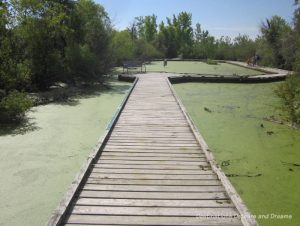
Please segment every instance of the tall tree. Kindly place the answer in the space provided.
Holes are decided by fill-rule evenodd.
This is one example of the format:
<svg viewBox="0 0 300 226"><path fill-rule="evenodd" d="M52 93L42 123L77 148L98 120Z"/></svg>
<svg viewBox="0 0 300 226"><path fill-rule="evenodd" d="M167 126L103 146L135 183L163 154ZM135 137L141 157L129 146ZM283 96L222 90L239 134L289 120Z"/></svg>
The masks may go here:
<svg viewBox="0 0 300 226"><path fill-rule="evenodd" d="M283 55L281 51L282 49L283 40L286 35L291 32L291 29L287 22L282 18L278 16L274 16L270 19L267 19L261 26L261 31L269 46L272 50L274 57L275 63L274 61L275 66L277 66L281 68L283 68L285 64L286 63Z"/></svg>

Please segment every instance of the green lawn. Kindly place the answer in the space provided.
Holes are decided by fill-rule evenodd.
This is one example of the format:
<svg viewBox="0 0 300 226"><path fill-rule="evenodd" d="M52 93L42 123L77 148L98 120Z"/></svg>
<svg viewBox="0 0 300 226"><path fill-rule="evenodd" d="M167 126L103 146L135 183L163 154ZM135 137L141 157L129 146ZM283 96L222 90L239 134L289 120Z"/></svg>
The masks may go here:
<svg viewBox="0 0 300 226"><path fill-rule="evenodd" d="M168 61L167 67L163 67L163 61L154 61L150 64L146 64L147 72L156 72L185 73L194 74L217 75L230 76L235 75L244 76L248 75L249 76L258 75L263 73L258 71L230 64L224 63L220 63L217 65L210 65L206 63L197 61ZM117 68L117 72L122 72L122 68ZM137 70L129 70L132 72L137 72Z"/></svg>
<svg viewBox="0 0 300 226"><path fill-rule="evenodd" d="M300 195L299 191L300 185L300 131L294 130L286 126L264 121L262 117L277 116L281 113L278 109L279 101L274 95L273 90L278 83L266 84L230 84L187 83L175 85L176 91L182 100L193 120L213 152L218 162L226 173L239 176L229 178L253 214L292 214L293 220L257 219L261 226L300 225ZM210 109L212 113L205 111L205 107ZM268 131L274 134L268 135Z"/></svg>
<svg viewBox="0 0 300 226"><path fill-rule="evenodd" d="M76 98L75 102L60 104L50 104L42 106L34 107L28 115L30 121L24 126L19 128L9 129L0 128L0 176L1 180L0 193L0 225L29 226L45 225L51 214L58 205L70 185L87 157L103 133L113 114L124 97L126 90L130 89L130 83L110 82L111 89L100 90L92 95Z"/></svg>

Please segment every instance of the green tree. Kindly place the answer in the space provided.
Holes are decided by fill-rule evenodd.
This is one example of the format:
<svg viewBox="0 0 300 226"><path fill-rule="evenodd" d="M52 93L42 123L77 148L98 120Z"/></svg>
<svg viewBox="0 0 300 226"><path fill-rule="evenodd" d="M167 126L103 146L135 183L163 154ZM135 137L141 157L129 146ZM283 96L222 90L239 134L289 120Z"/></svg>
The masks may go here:
<svg viewBox="0 0 300 226"><path fill-rule="evenodd" d="M270 49L272 50L272 54L274 55L274 66L281 67L279 68L284 68L286 64L286 61L282 52L283 46L283 41L286 35L291 32L291 28L284 19L278 16L274 16L270 19L267 19L261 26L261 31L263 36L266 40Z"/></svg>
<svg viewBox="0 0 300 226"><path fill-rule="evenodd" d="M111 45L112 29L110 19L102 6L97 4L90 0L78 0L75 5L74 11L71 18L71 34L68 40L67 54L66 58L68 67L68 72L71 77L87 81L101 79L101 75L109 71L113 64Z"/></svg>
<svg viewBox="0 0 300 226"><path fill-rule="evenodd" d="M147 42L152 43L153 43L156 37L157 33L157 17L154 15L150 15L152 16L148 16L142 17L143 16L137 17L135 19L134 24L135 24L137 28L138 36L141 39L145 39Z"/></svg>
<svg viewBox="0 0 300 226"><path fill-rule="evenodd" d="M226 36L227 37L222 36L221 38L216 40L217 49L216 54L216 59L223 60L228 60L233 58L234 54L233 49L233 45L230 37Z"/></svg>
<svg viewBox="0 0 300 226"><path fill-rule="evenodd" d="M26 50L23 56L31 61L29 62L32 75L32 83L39 89L45 90L54 82L64 75L64 50L67 44L66 41L69 30L68 27L69 13L71 4L69 1L33 0L12 0L12 4L14 11L15 18L16 23L15 32L19 39L22 40L22 47Z"/></svg>
<svg viewBox="0 0 300 226"><path fill-rule="evenodd" d="M256 52L256 44L249 36L245 35L238 35L234 40L234 46L233 44L234 52L234 58L235 60L244 61L248 59L250 57L254 56Z"/></svg>
<svg viewBox="0 0 300 226"><path fill-rule="evenodd" d="M203 30L202 31L201 26L198 22L196 25L196 28L194 34L194 38L195 40L193 46L193 55L195 58L202 59L215 58L216 50L215 38L212 36L211 36L207 30Z"/></svg>
<svg viewBox="0 0 300 226"><path fill-rule="evenodd" d="M125 31L114 31L113 33L111 45L111 48L113 52L113 55L117 65L121 65L123 61L130 60L134 59L135 55L135 51L136 47L134 40L132 40L130 32L127 30L123 30Z"/></svg>

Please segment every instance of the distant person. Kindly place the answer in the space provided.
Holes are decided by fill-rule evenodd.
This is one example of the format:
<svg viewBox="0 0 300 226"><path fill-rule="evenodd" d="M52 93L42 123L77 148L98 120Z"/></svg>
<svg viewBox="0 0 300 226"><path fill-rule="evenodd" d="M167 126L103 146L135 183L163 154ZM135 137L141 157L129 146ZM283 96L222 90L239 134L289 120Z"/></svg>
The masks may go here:
<svg viewBox="0 0 300 226"><path fill-rule="evenodd" d="M167 59L164 59L164 63L163 64L165 68L167 65Z"/></svg>
<svg viewBox="0 0 300 226"><path fill-rule="evenodd" d="M260 56L257 54L255 54L254 59L254 66L257 66L258 64L259 59L260 61Z"/></svg>

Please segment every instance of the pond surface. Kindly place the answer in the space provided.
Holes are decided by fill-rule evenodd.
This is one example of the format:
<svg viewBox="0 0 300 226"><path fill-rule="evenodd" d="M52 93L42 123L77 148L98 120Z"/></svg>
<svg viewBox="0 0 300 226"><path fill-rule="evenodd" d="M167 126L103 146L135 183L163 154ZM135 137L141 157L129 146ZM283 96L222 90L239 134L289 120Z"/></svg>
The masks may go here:
<svg viewBox="0 0 300 226"><path fill-rule="evenodd" d="M264 117L273 117L278 118L283 117L281 112L279 99L272 93L278 83L262 84L236 84L186 83L173 85L196 125L211 149L216 159L231 181L252 213L265 219L258 219L259 224L263 226L276 226L289 225L296 226L300 225L300 131L292 129L287 126L273 123L263 120ZM281 214L293 215L291 220L284 219L280 220L272 218L271 214Z"/></svg>
<svg viewBox="0 0 300 226"><path fill-rule="evenodd" d="M35 107L27 114L28 120L23 126L12 128L0 128L0 212L0 225L29 226L45 225L54 210L62 199L67 189L70 185L94 146L103 133L117 108L123 99L127 90L131 87L131 83L110 82L110 88L101 89L92 94L80 96L69 103L51 104Z"/></svg>
<svg viewBox="0 0 300 226"><path fill-rule="evenodd" d="M169 61L166 67L163 66L163 61L154 61L146 65L147 72L162 72L177 73L198 74L211 75L234 76L232 75L247 76L260 75L264 73L254 70L248 68L242 67L236 65L225 63L219 63L216 65L210 65L204 62L196 61ZM115 71L116 74L124 72L121 67L117 67ZM140 72L140 67L135 69L130 69L129 72Z"/></svg>
<svg viewBox="0 0 300 226"><path fill-rule="evenodd" d="M237 75L243 76L248 75L250 76L262 74L264 73L258 71L238 66L226 63L219 63L216 65L211 65L204 62L196 61L168 61L167 67L163 67L163 61L154 61L150 63L152 64L147 65L147 71L159 71L179 73L203 74L208 74L228 76Z"/></svg>

